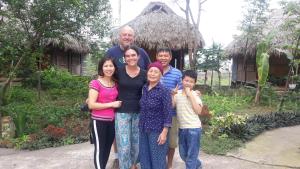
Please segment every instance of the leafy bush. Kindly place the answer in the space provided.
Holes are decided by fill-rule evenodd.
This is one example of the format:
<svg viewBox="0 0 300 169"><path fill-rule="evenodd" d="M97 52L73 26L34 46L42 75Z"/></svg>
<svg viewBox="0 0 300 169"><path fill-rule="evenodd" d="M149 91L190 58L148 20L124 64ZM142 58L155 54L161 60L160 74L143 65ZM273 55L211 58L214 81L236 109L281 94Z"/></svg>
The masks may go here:
<svg viewBox="0 0 300 169"><path fill-rule="evenodd" d="M221 115L226 113L227 112L232 112L238 109L248 106L250 102L251 102L253 97L251 96L232 96L234 97L223 96L217 93L213 94L215 95L205 95L202 97L203 101L206 105L208 105L210 111L213 111L216 116Z"/></svg>
<svg viewBox="0 0 300 169"><path fill-rule="evenodd" d="M221 86L220 90L219 88L214 88L214 92L218 93L220 95L225 96L238 97L236 96L240 97L247 96L247 97L252 96L254 96L256 92L256 88L249 86L241 86L238 88L233 88L230 86Z"/></svg>
<svg viewBox="0 0 300 169"><path fill-rule="evenodd" d="M0 111L4 112L4 113L9 115L12 117L16 127L16 133L18 137L19 137L27 133L27 134L33 129L29 128L30 122L28 119L29 114L36 114L35 112L37 111L36 106L31 103L20 103L14 102L12 103L7 105L0 108Z"/></svg>
<svg viewBox="0 0 300 169"><path fill-rule="evenodd" d="M61 90L57 89L52 89L57 91L55 94L44 91L41 94L41 98L38 102L36 91L35 90L18 87L13 87L10 102L8 105L2 106L0 107L0 111L4 114L12 117L16 126L16 130L17 136L27 135L29 134L38 132L49 124L52 124L58 126L63 126L64 124L63 118L70 116L73 116L77 118L88 118L88 115L80 112L80 104L85 100L87 93L87 89L82 89L78 90L64 89Z"/></svg>
<svg viewBox="0 0 300 169"><path fill-rule="evenodd" d="M267 84L262 90L261 93L260 104L262 105L266 105L271 107L272 106L277 106L277 104L279 100L278 94L277 94L272 86L269 85L271 84Z"/></svg>
<svg viewBox="0 0 300 169"><path fill-rule="evenodd" d="M208 134L209 135L213 137L220 136L225 136L231 135L231 131L234 129L232 127L236 125L244 125L245 123L246 117L238 115L236 115L232 113L226 113L226 115L222 116L214 116L211 121L211 124L209 132L207 132Z"/></svg>
<svg viewBox="0 0 300 169"><path fill-rule="evenodd" d="M230 137L240 139L245 141L249 140L253 138L264 131L276 128L283 127L298 125L300 125L300 113L278 112L274 112L276 113L269 113L261 115L255 115L249 118L246 118L245 122L241 123L231 123L229 127L227 126L221 127L219 131L219 135L223 134L227 134Z"/></svg>
<svg viewBox="0 0 300 169"><path fill-rule="evenodd" d="M23 88L18 86L14 86L16 87L11 88L10 93L11 97L10 95L10 100L9 100L10 102L27 103L35 103L37 100L37 96L36 92L32 90L27 88Z"/></svg>
<svg viewBox="0 0 300 169"><path fill-rule="evenodd" d="M19 148L22 149L26 149L33 150L46 148L51 147L55 147L72 144L80 143L85 142L89 140L89 131L88 127L89 119L81 120L77 118L71 117L69 120L65 119L64 121L66 122L65 126L61 127L56 126L52 125L49 125L44 129L35 134L30 134L28 139L27 140L20 143L19 144ZM67 124L71 122L73 124Z"/></svg>
<svg viewBox="0 0 300 169"><path fill-rule="evenodd" d="M292 91L294 92L289 92L284 95L284 102L282 107L282 111L289 112L300 112L300 92Z"/></svg>
<svg viewBox="0 0 300 169"><path fill-rule="evenodd" d="M89 136L87 120L89 120L89 114L80 112L80 105L86 99L88 92L88 82L92 79L89 77L84 77L74 76L66 71L52 68L42 72L42 85L41 98L37 99L37 93L36 89L37 83L37 76L32 76L24 81L23 87L13 86L10 92L10 99L7 105L0 107L0 110L3 114L11 116L16 126L17 137L12 141L17 148L38 149L48 147L82 142L88 140ZM62 131L60 137L56 137L55 131Z"/></svg>
<svg viewBox="0 0 300 169"><path fill-rule="evenodd" d="M66 89L64 88L73 89L79 89L83 88L87 89L88 85L88 83L91 79L90 77L76 76L74 76L66 70L54 68L55 67L52 67L41 72L41 85L43 89ZM29 87L36 87L38 82L37 74L38 73L34 74L23 82L23 85Z"/></svg>

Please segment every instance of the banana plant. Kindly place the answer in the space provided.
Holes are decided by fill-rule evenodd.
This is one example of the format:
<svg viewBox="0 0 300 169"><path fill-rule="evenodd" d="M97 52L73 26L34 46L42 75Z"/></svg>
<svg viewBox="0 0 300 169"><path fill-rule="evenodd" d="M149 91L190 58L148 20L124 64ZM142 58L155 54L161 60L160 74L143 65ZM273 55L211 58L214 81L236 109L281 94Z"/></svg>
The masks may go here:
<svg viewBox="0 0 300 169"><path fill-rule="evenodd" d="M258 104L260 100L260 95L262 90L265 86L267 81L267 79L269 72L269 57L270 57L268 53L270 46L271 38L270 36L265 40L261 41L257 46L256 59L257 70L258 76L258 84L256 92L255 101L256 104Z"/></svg>

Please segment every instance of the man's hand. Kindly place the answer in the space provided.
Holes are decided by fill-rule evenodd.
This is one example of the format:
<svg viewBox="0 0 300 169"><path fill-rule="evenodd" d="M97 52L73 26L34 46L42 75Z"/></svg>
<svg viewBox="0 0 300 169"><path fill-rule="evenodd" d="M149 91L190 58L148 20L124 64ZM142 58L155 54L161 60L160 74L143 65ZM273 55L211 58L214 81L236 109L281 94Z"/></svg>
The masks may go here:
<svg viewBox="0 0 300 169"><path fill-rule="evenodd" d="M171 89L171 94L174 95L178 93L179 85L178 87L178 83L175 88L172 90Z"/></svg>

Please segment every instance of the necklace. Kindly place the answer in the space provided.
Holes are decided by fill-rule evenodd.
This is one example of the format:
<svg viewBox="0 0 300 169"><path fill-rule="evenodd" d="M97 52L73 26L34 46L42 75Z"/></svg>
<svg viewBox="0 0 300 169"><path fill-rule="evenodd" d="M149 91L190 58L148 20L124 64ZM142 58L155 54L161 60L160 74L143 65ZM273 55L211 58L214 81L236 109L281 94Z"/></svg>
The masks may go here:
<svg viewBox="0 0 300 169"><path fill-rule="evenodd" d="M126 65L126 72L129 76L133 78L134 77L135 77L139 74L140 70L140 69L138 66L135 70L129 69Z"/></svg>
<svg viewBox="0 0 300 169"><path fill-rule="evenodd" d="M100 81L103 86L108 87L113 87L114 83L112 80L107 80L104 78L99 78L98 80Z"/></svg>

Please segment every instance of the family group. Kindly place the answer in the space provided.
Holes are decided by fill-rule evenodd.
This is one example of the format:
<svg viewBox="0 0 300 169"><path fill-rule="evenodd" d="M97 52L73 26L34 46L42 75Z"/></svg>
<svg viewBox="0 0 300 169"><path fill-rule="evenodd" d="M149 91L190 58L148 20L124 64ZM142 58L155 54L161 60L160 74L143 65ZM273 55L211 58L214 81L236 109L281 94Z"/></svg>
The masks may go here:
<svg viewBox="0 0 300 169"><path fill-rule="evenodd" d="M187 70L183 72L171 66L172 54L170 48L161 48L156 51L156 61L151 63L147 52L141 48L134 45L134 30L129 26L125 26L120 29L119 36L119 44L113 47L108 50L105 57L99 61L98 68L98 77L89 83L89 93L87 103L91 111L92 127L92 132L94 147L94 164L96 169L105 169L110 153L113 144L118 155L119 169L136 169L139 162L142 169L169 169L173 167L172 165L175 149L178 146L181 159L185 162L186 169L196 169L203 168L199 159L201 129L202 131L201 122L198 115L202 112L202 103L200 97L200 93L193 90L197 80L197 73L191 70Z"/></svg>

